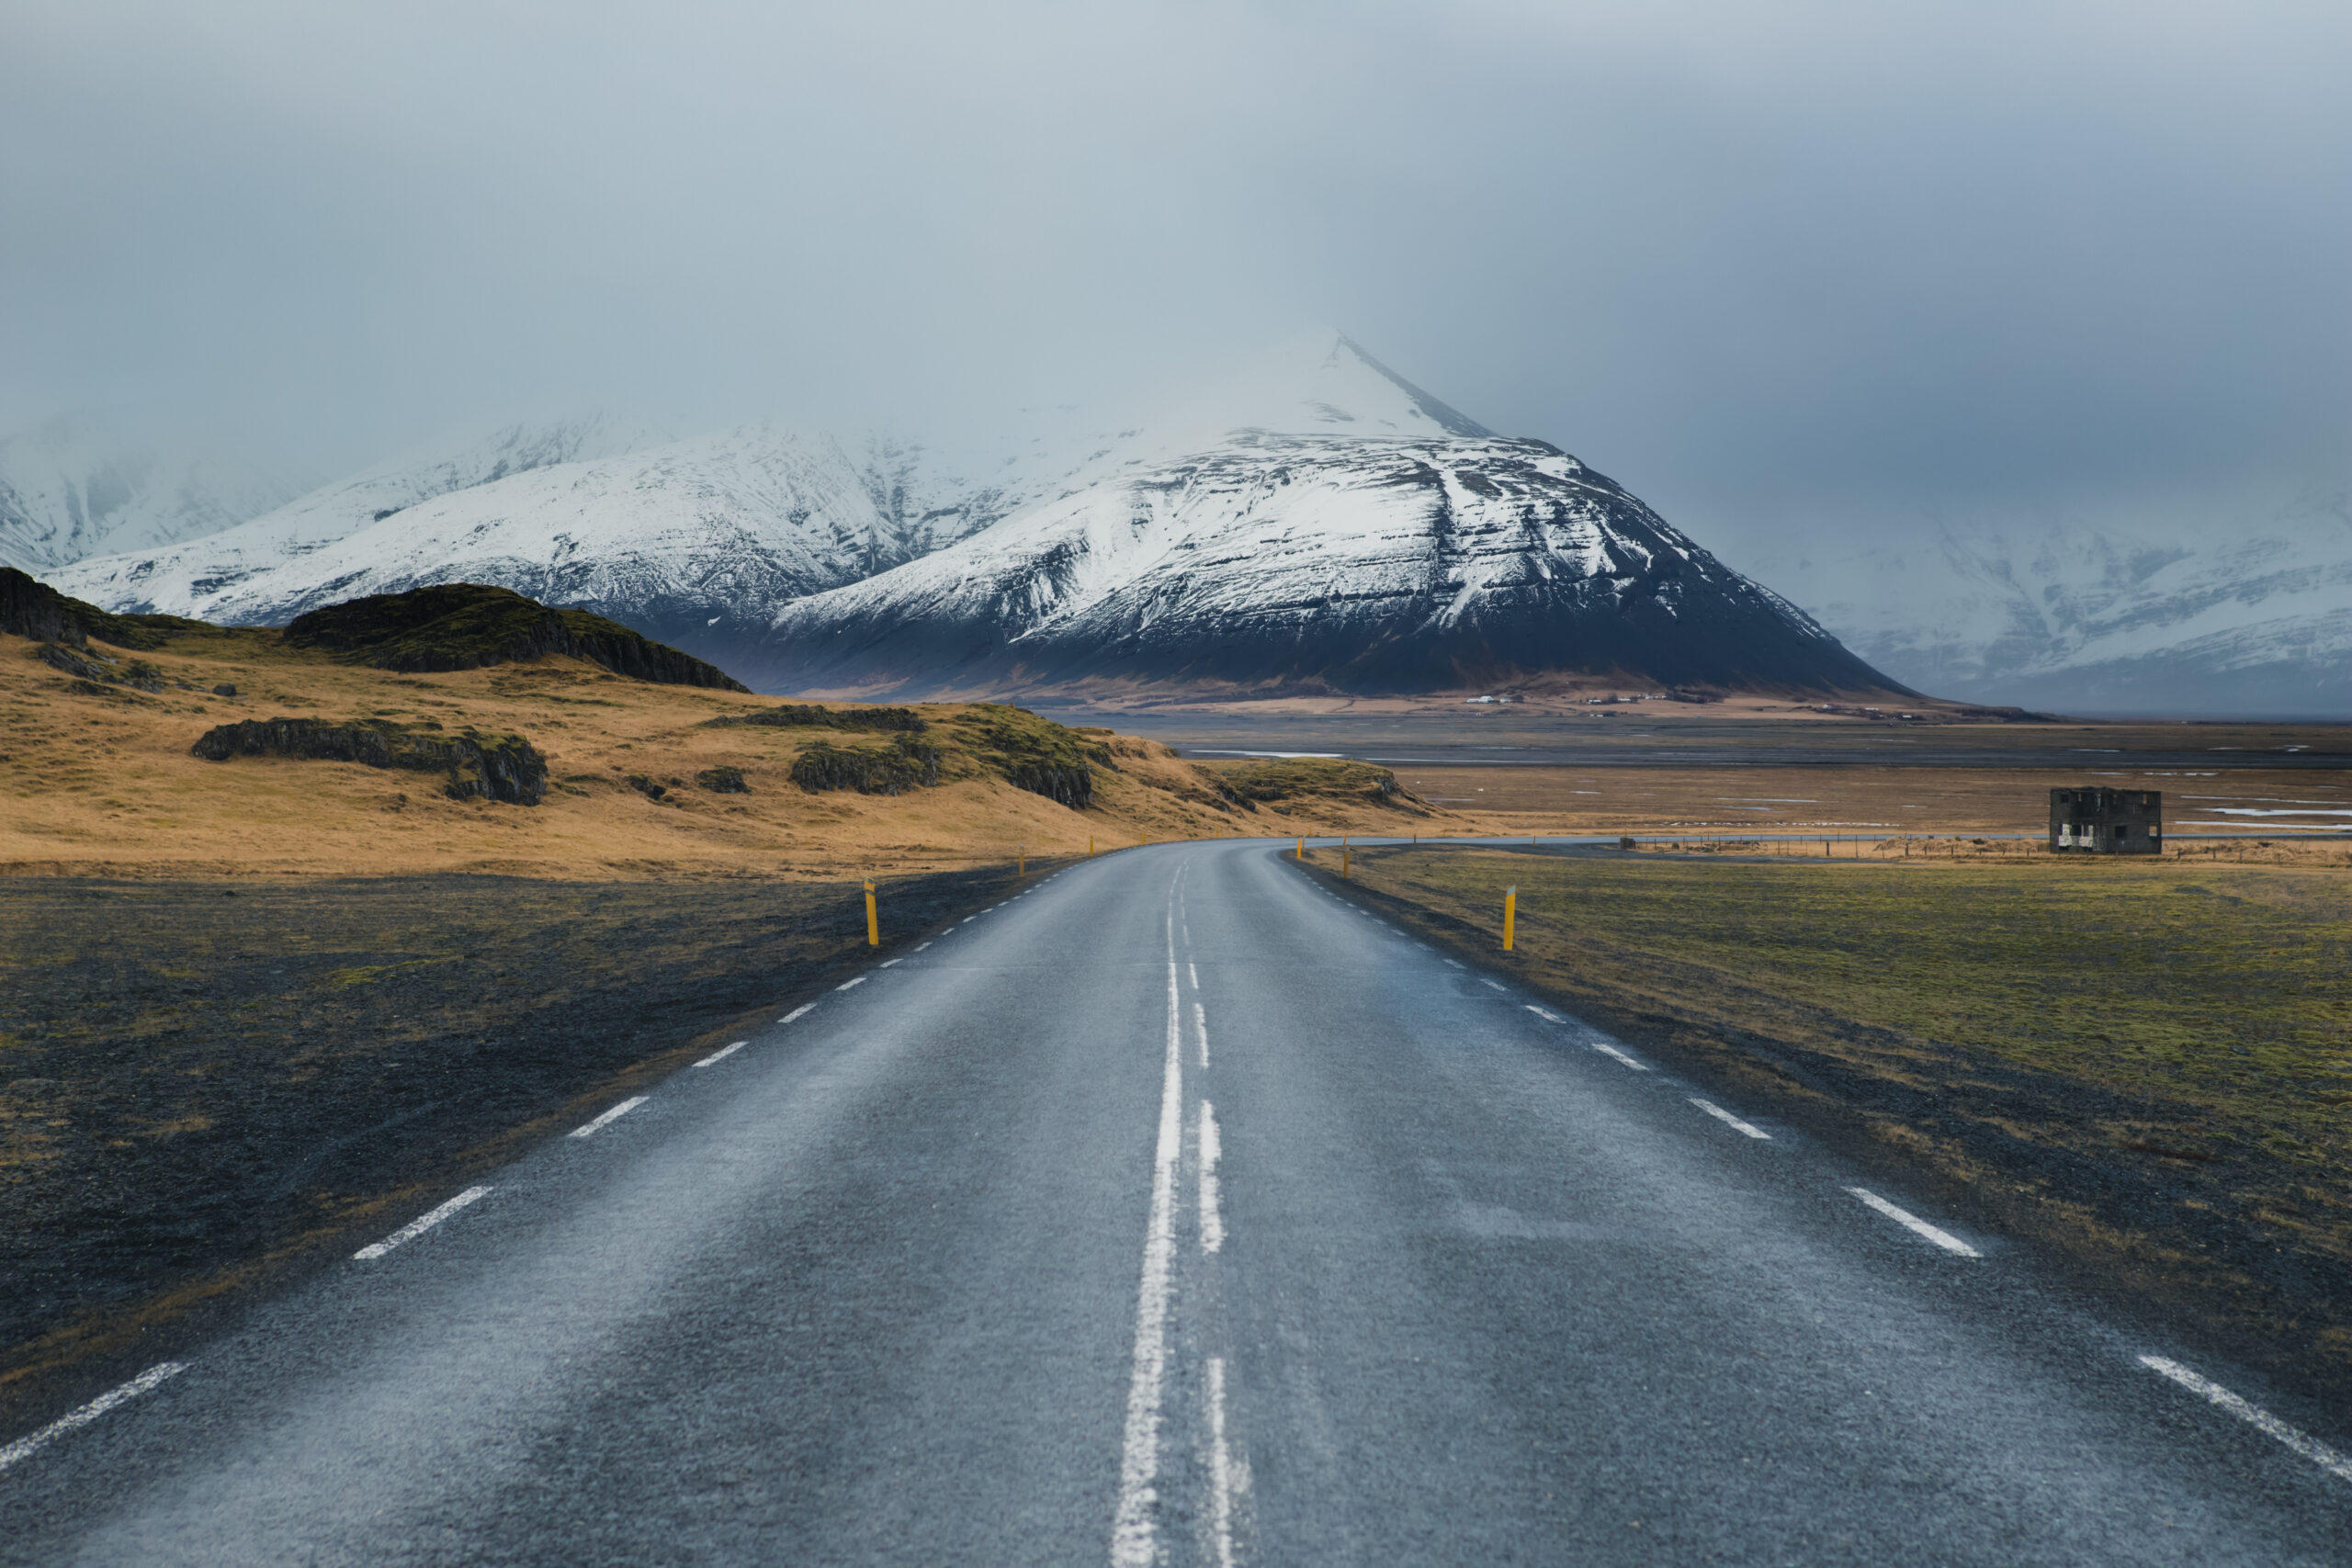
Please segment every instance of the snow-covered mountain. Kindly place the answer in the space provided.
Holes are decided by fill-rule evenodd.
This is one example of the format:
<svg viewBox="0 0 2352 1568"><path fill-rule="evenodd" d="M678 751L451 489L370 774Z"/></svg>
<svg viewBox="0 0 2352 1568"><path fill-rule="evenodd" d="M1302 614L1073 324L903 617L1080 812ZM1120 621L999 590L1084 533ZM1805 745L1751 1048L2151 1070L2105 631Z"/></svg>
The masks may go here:
<svg viewBox="0 0 2352 1568"><path fill-rule="evenodd" d="M1151 464L1010 518L971 538L864 581L788 604L758 646L732 654L729 667L758 688L899 695L1079 693L1177 687L1238 694L1305 689L1391 693L1600 681L1847 694L1898 691L1792 605L1724 567L1616 484L1544 443L1483 435L1341 436L1250 431L1199 455Z"/></svg>
<svg viewBox="0 0 2352 1568"><path fill-rule="evenodd" d="M300 496L228 528L169 544L88 558L47 575L65 592L115 610L174 614L232 624L279 622L315 602L302 586L311 565L347 559L344 571L361 570L358 555L345 556L348 542L421 504L466 490L577 460L635 449L662 438L651 432L599 416L504 426L489 432L440 440ZM272 592L273 575L284 571L291 597Z"/></svg>
<svg viewBox="0 0 2352 1568"><path fill-rule="evenodd" d="M1860 656L1910 685L1949 696L2082 713L2338 715L2352 711L2352 513L2340 496L2239 505L2214 519L1930 524L1882 532L1883 542L1841 548L1832 538L1762 547L1740 558L1799 599Z"/></svg>
<svg viewBox="0 0 2352 1568"><path fill-rule="evenodd" d="M41 575L85 558L127 550L147 550L220 532L287 502L305 488L297 477L190 449L193 444L142 434L113 418L85 414L56 421L39 430L0 441L0 563Z"/></svg>
<svg viewBox="0 0 2352 1568"><path fill-rule="evenodd" d="M1764 685L1823 693L1894 690L1791 605L1725 568L1611 481L1543 442L1505 440L1396 376L1344 338L1326 332L1286 344L1237 377L1141 421L1107 423L1047 410L1011 436L941 448L887 435L854 442L754 426L662 445L607 423L513 428L491 439L390 463L205 539L81 562L51 575L62 590L111 609L164 611L227 623L275 624L338 600L458 580L501 585L550 603L592 607L768 688L1015 691L1106 683L1421 690L1576 676L1634 684Z"/></svg>

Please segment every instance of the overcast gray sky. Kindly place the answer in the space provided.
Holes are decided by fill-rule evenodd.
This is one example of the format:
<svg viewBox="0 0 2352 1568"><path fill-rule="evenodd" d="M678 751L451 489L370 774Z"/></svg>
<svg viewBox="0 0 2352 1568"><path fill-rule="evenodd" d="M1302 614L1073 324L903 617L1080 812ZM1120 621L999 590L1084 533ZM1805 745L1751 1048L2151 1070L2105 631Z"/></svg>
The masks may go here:
<svg viewBox="0 0 2352 1568"><path fill-rule="evenodd" d="M1329 322L1487 423L1558 441L1693 525L1763 514L2222 489L2259 474L2341 487L2352 400L2352 6L1895 0L1378 3L827 4L0 0L0 430L95 403L236 411L256 435L358 460L453 421L598 401L694 428L748 415L914 425L1207 371L1306 325Z"/></svg>

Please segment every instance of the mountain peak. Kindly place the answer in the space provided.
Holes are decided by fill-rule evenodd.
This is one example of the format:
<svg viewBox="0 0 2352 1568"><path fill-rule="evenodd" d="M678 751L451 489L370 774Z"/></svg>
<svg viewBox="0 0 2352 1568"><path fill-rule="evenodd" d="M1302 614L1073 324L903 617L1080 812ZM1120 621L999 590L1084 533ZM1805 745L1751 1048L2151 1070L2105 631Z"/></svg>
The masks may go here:
<svg viewBox="0 0 2352 1568"><path fill-rule="evenodd" d="M1399 376L1336 329L1321 328L1291 338L1256 358L1237 374L1153 424L1173 435L1178 448L1200 450L1243 431L1294 436L1432 437L1493 438L1494 433Z"/></svg>

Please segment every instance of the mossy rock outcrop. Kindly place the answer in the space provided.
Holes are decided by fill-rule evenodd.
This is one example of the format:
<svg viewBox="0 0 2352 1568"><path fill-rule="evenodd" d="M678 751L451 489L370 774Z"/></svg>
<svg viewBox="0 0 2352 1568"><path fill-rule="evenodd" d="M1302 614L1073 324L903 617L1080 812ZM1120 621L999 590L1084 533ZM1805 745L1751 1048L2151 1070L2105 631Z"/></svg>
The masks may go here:
<svg viewBox="0 0 2352 1568"><path fill-rule="evenodd" d="M941 782L941 754L935 747L902 734L888 748L838 747L826 740L811 741L794 761L789 776L802 790L812 793L847 788L862 794L896 795L911 789L933 786Z"/></svg>
<svg viewBox="0 0 2352 1568"><path fill-rule="evenodd" d="M275 716L221 726L207 731L191 748L196 757L221 762L236 757L279 757L350 761L379 768L445 773L444 793L455 799L480 798L536 807L546 795L547 764L530 742L519 735L487 735L470 729L453 736L422 733L394 722L379 719L345 722Z"/></svg>
<svg viewBox="0 0 2352 1568"><path fill-rule="evenodd" d="M748 688L711 665L585 610L557 609L504 588L455 582L356 599L307 613L286 626L285 638L291 646L324 649L349 662L404 672L447 672L533 660L554 653L580 658L623 676L653 682L748 693Z"/></svg>
<svg viewBox="0 0 2352 1568"><path fill-rule="evenodd" d="M1114 767L1108 747L1020 707L1000 704L980 704L948 725L956 740L984 766L1015 786L1047 797L1073 809L1085 810L1093 805L1093 766Z"/></svg>
<svg viewBox="0 0 2352 1568"><path fill-rule="evenodd" d="M1339 759L1283 759L1254 761L1214 770L1218 782L1230 797L1250 810L1258 804L1272 805L1306 799L1348 800L1409 810L1426 810L1425 804L1400 786L1392 771L1368 763Z"/></svg>
<svg viewBox="0 0 2352 1568"><path fill-rule="evenodd" d="M745 714L725 715L704 721L706 727L756 726L788 728L820 727L845 730L920 733L925 727L925 719L912 708L875 706L833 709L819 705L785 705Z"/></svg>
<svg viewBox="0 0 2352 1568"><path fill-rule="evenodd" d="M115 614L66 595L15 568L0 567L0 632L85 650L91 637L120 648L146 650L158 648L180 632L201 628L204 624L170 615Z"/></svg>

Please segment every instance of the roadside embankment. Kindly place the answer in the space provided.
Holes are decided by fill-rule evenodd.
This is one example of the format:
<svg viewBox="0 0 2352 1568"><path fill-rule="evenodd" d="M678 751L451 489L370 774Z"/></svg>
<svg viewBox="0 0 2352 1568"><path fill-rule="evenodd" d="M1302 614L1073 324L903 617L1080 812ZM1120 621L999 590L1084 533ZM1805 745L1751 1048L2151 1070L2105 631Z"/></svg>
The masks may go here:
<svg viewBox="0 0 2352 1568"><path fill-rule="evenodd" d="M698 1051L1003 894L1015 880L1012 866L890 880L880 891L883 953L868 947L858 883L583 883L476 876L420 876L289 883L0 881L0 1414L43 1382L190 1325L257 1283L346 1250L349 1239L421 1197L509 1158L588 1096L607 1097L674 1069Z"/></svg>
<svg viewBox="0 0 2352 1568"><path fill-rule="evenodd" d="M2178 1301L2239 1342L2352 1389L2352 877L2340 868L2180 861L1829 862L1668 858L1586 852L1378 847L1353 851L1351 887L1429 934L1603 1022L1657 1046L1820 1134L1903 1158L2012 1230L2058 1246L2102 1284ZM1518 887L1515 952L1499 952L1505 887ZM1337 851L1308 852L1319 872L1338 871Z"/></svg>

